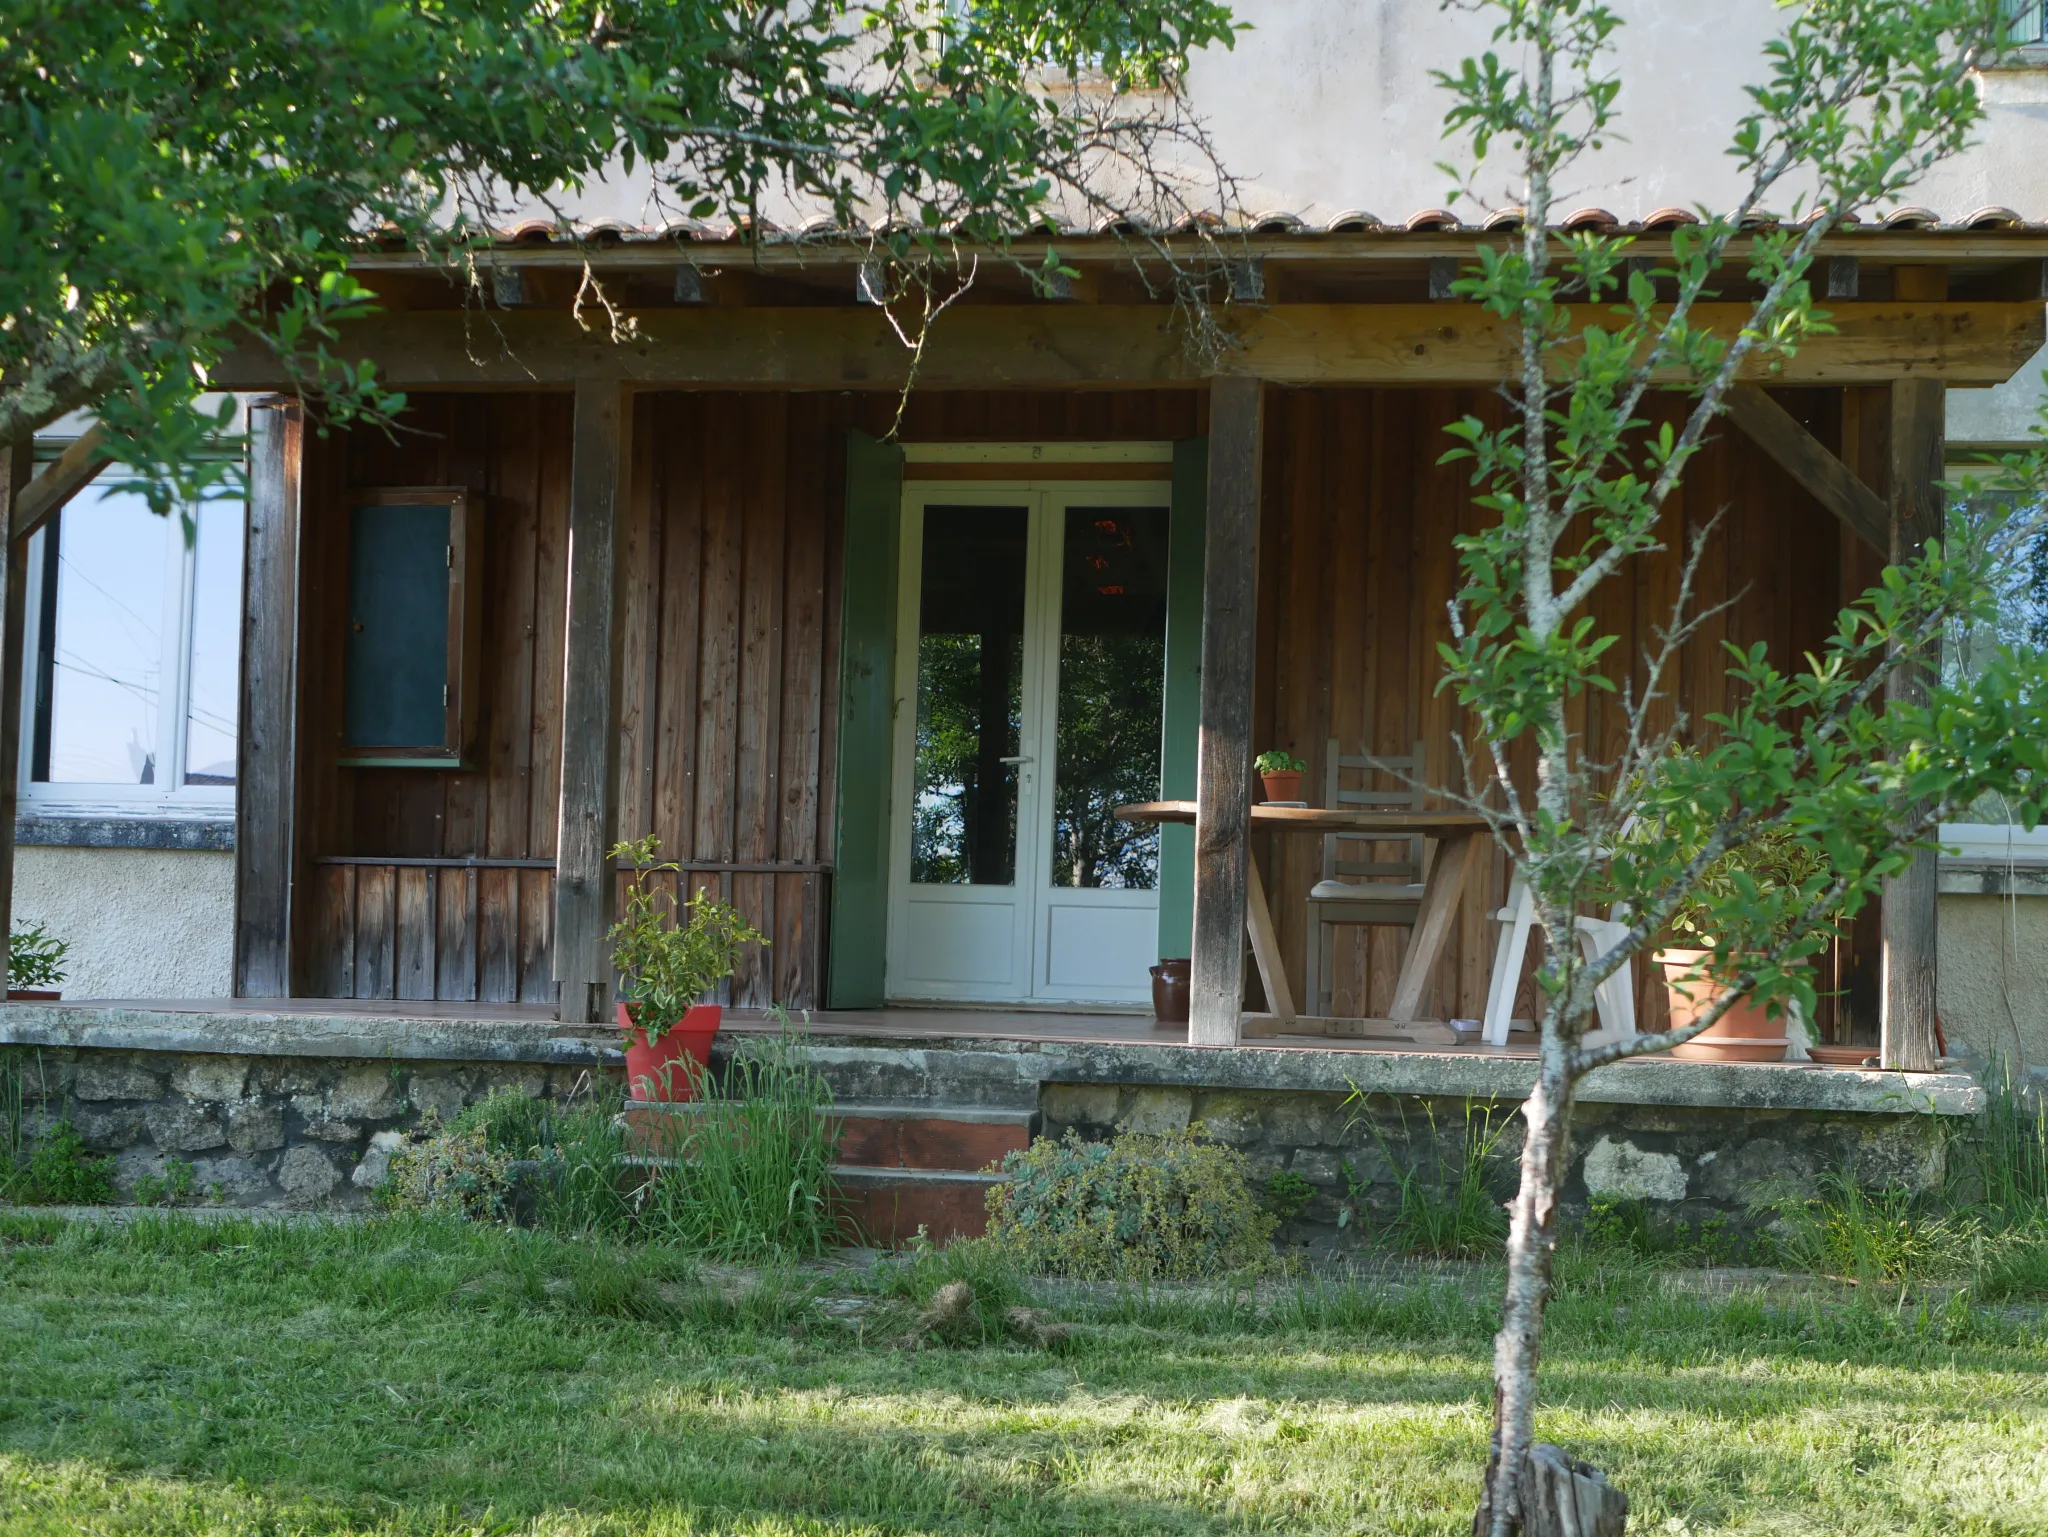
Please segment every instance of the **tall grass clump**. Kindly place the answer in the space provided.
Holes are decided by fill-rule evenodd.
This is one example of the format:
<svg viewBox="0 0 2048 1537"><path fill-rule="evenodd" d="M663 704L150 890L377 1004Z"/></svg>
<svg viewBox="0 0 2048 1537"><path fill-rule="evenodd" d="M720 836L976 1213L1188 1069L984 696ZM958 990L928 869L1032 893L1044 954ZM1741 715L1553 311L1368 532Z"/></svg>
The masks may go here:
<svg viewBox="0 0 2048 1537"><path fill-rule="evenodd" d="M1483 1258L1498 1254L1507 1234L1507 1216L1494 1184L1503 1156L1501 1145L1513 1123L1512 1113L1491 1102L1465 1101L1462 1134L1454 1149L1446 1149L1446 1135L1431 1101L1423 1101L1428 1147L1427 1159L1416 1158L1416 1138L1410 1134L1405 1109L1401 1109L1402 1147L1398 1154L1366 1111L1366 1095L1354 1086L1345 1103L1353 1109L1352 1126L1364 1125L1388 1164L1396 1196L1395 1210L1385 1218L1378 1240L1401 1251L1443 1259ZM1368 1188L1346 1161L1344 1168L1354 1210L1363 1210Z"/></svg>
<svg viewBox="0 0 2048 1537"><path fill-rule="evenodd" d="M647 1161L645 1182L627 1198L643 1236L715 1258L735 1261L816 1256L838 1240L837 1187L833 1175L839 1129L830 1116L831 1089L811 1065L807 1043L785 1020L776 1035L752 1038L745 1053L735 1053L719 1083L694 1063L687 1063L696 1097L675 1111L663 1158Z"/></svg>

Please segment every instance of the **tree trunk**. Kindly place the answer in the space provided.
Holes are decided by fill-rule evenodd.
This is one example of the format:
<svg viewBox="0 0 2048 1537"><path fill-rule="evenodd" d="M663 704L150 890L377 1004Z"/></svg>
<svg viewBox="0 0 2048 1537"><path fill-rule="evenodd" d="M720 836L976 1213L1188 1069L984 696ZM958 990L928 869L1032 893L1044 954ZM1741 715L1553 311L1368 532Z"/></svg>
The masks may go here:
<svg viewBox="0 0 2048 1537"><path fill-rule="evenodd" d="M1495 1344L1494 1424L1485 1491L1473 1526L1477 1537L1533 1537L1544 1528L1529 1524L1532 1511L1524 1504L1535 1483L1527 1475L1533 1439L1533 1412L1542 1323L1549 1293L1559 1191L1567 1151L1572 1082L1563 1062L1562 1042L1549 1041L1538 1080L1522 1111L1526 1125L1520 1186L1512 1204L1502 1325Z"/></svg>
<svg viewBox="0 0 2048 1537"><path fill-rule="evenodd" d="M1515 1492L1521 1515L1517 1530L1527 1537L1624 1537L1628 1506L1627 1495L1607 1482L1602 1472L1553 1445L1538 1442L1523 1461ZM1491 1526L1491 1500L1483 1502L1474 1520L1474 1537L1487 1537Z"/></svg>

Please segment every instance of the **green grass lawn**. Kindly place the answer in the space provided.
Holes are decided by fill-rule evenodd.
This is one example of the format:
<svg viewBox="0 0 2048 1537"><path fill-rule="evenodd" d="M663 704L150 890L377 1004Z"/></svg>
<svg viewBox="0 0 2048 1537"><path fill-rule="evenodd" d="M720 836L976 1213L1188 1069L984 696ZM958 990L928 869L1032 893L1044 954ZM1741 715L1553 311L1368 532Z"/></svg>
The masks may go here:
<svg viewBox="0 0 2048 1537"><path fill-rule="evenodd" d="M0 1533L998 1533L1464 1533L1486 1435L1492 1283L1288 1282L1258 1296L1058 1292L1038 1299L1077 1329L1049 1350L995 1338L906 1347L916 1307L861 1273L708 1274L669 1254L507 1231L391 1221L339 1227L149 1220L124 1231L0 1217ZM1630 1532L2048 1534L2048 1331L2037 1316L1898 1298L1819 1301L1792 1288L1716 1300L1673 1289L1654 1270L1609 1268L1574 1259L1553 1315L1540 1430L1605 1468L1636 1502ZM946 1266L931 1262L898 1289L928 1292Z"/></svg>

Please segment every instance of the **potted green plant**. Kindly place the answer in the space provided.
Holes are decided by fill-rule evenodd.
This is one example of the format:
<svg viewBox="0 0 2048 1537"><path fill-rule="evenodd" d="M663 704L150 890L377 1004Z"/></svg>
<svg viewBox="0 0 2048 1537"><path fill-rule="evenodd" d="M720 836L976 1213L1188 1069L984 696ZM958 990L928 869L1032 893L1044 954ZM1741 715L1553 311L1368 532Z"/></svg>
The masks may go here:
<svg viewBox="0 0 2048 1537"><path fill-rule="evenodd" d="M1685 1028L1722 999L1743 955L1728 950L1711 917L1716 903L1750 892L1766 897L1808 886L1825 868L1822 854L1779 828L1729 850L1709 865L1691 897L1675 912L1669 928L1678 941L1652 955L1665 974L1671 1029ZM1787 1012L1772 1020L1764 1008L1743 997L1697 1037L1672 1049L1672 1057L1709 1061L1782 1061L1788 1051ZM1790 937L1792 931L1783 926L1770 937L1774 943Z"/></svg>
<svg viewBox="0 0 2048 1537"><path fill-rule="evenodd" d="M679 864L658 861L659 841L651 836L614 847L611 858L632 865L624 913L608 934L621 986L616 1019L623 1035L629 1085L633 1099L678 1102L693 1098L697 1079L708 1065L712 1043L722 1022L722 1007L700 1000L732 973L745 946L769 943L735 908L699 891L681 905L674 889L651 878L662 873L683 877Z"/></svg>
<svg viewBox="0 0 2048 1537"><path fill-rule="evenodd" d="M41 923L15 925L11 932L8 956L7 998L11 1001L58 1001L62 996L59 987L66 977L65 958L68 952L68 942L51 937Z"/></svg>
<svg viewBox="0 0 2048 1537"><path fill-rule="evenodd" d="M1261 778L1266 800L1270 802L1301 802L1301 780L1307 764L1284 750L1274 749L1259 754L1255 761L1255 767Z"/></svg>

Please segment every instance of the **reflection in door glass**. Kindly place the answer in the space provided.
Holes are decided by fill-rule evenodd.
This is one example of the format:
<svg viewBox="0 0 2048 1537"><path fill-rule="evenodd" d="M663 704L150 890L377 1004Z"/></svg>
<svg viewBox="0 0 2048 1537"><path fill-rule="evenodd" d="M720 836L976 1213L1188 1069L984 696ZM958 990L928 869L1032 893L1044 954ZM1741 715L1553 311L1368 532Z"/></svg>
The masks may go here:
<svg viewBox="0 0 2048 1537"><path fill-rule="evenodd" d="M1155 889L1158 883L1158 828L1117 821L1116 806L1156 798L1159 788L1165 645L1168 514L1166 508L1067 508L1065 518L1052 859L1053 886Z"/></svg>
<svg viewBox="0 0 2048 1537"><path fill-rule="evenodd" d="M1021 728L1024 624L1029 515L1026 508L929 506L924 513L918 654L915 779L911 881L916 883L1006 885L1014 883L1018 797L1018 763Z"/></svg>

